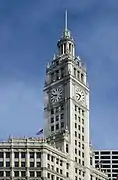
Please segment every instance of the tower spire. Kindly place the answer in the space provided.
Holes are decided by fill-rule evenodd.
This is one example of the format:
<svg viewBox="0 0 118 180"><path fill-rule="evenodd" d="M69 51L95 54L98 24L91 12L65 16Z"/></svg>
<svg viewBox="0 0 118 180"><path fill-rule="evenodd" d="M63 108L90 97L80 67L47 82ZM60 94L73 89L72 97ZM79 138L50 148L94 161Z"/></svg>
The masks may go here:
<svg viewBox="0 0 118 180"><path fill-rule="evenodd" d="M67 14L67 10L65 10L65 31L67 31L67 24L68 22L67 19L68 21L67 17L68 19Z"/></svg>

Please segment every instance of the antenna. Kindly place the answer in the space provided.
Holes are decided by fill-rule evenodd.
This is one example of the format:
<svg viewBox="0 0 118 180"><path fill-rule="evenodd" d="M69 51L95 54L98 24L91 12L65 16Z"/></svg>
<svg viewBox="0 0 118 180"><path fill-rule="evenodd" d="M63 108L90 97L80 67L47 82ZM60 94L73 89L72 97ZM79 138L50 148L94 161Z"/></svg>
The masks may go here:
<svg viewBox="0 0 118 180"><path fill-rule="evenodd" d="M67 31L67 10L65 10L65 31Z"/></svg>

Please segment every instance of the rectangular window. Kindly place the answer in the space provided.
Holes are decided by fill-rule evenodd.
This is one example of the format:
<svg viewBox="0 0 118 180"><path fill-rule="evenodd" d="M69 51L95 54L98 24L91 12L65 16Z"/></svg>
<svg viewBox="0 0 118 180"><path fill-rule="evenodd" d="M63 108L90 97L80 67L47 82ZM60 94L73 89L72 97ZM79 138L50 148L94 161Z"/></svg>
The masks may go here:
<svg viewBox="0 0 118 180"><path fill-rule="evenodd" d="M69 169L69 163L66 163L66 169Z"/></svg>
<svg viewBox="0 0 118 180"><path fill-rule="evenodd" d="M77 123L75 123L75 128L77 128Z"/></svg>
<svg viewBox="0 0 118 180"><path fill-rule="evenodd" d="M6 177L10 177L10 171L6 171Z"/></svg>
<svg viewBox="0 0 118 180"><path fill-rule="evenodd" d="M74 75L76 78L76 68L74 68Z"/></svg>
<svg viewBox="0 0 118 180"><path fill-rule="evenodd" d="M25 162L21 162L21 167L25 167L26 166Z"/></svg>
<svg viewBox="0 0 118 180"><path fill-rule="evenodd" d="M61 128L65 127L64 126L64 122L61 122Z"/></svg>
<svg viewBox="0 0 118 180"><path fill-rule="evenodd" d="M70 152L69 151L69 148L67 143L66 145L66 153Z"/></svg>
<svg viewBox="0 0 118 180"><path fill-rule="evenodd" d="M84 82L84 76L81 72L81 81Z"/></svg>
<svg viewBox="0 0 118 180"><path fill-rule="evenodd" d="M19 171L14 171L14 175L15 177L19 177Z"/></svg>
<svg viewBox="0 0 118 180"><path fill-rule="evenodd" d="M15 167L19 167L19 162L15 162L14 165L15 163Z"/></svg>
<svg viewBox="0 0 118 180"><path fill-rule="evenodd" d="M84 127L82 127L82 133L84 133Z"/></svg>
<svg viewBox="0 0 118 180"><path fill-rule="evenodd" d="M34 162L30 162L30 167L34 167Z"/></svg>
<svg viewBox="0 0 118 180"><path fill-rule="evenodd" d="M41 152L36 152L36 157L37 159L41 158Z"/></svg>
<svg viewBox="0 0 118 180"><path fill-rule="evenodd" d="M60 129L59 128L59 124L56 124L56 130Z"/></svg>
<svg viewBox="0 0 118 180"><path fill-rule="evenodd" d="M51 114L54 114L54 109L51 109Z"/></svg>
<svg viewBox="0 0 118 180"><path fill-rule="evenodd" d="M8 162L10 161L6 162L6 167L10 167L10 162Z"/></svg>
<svg viewBox="0 0 118 180"><path fill-rule="evenodd" d="M21 177L25 177L26 176L26 172L25 171L21 171Z"/></svg>
<svg viewBox="0 0 118 180"><path fill-rule="evenodd" d="M51 132L55 131L54 130L54 126L51 126Z"/></svg>
<svg viewBox="0 0 118 180"><path fill-rule="evenodd" d="M60 120L59 119L59 115L56 116L56 121Z"/></svg>
<svg viewBox="0 0 118 180"><path fill-rule="evenodd" d="M64 68L61 68L61 78L65 77L64 76Z"/></svg>
<svg viewBox="0 0 118 180"><path fill-rule="evenodd" d="M64 119L64 114L61 114L61 120Z"/></svg>
<svg viewBox="0 0 118 180"><path fill-rule="evenodd" d="M34 175L34 171L30 171L30 177L34 177L35 173Z"/></svg>
<svg viewBox="0 0 118 180"><path fill-rule="evenodd" d="M60 79L59 78L59 70L57 70L56 73L56 80Z"/></svg>
<svg viewBox="0 0 118 180"><path fill-rule="evenodd" d="M77 132L75 130L75 137L77 137Z"/></svg>
<svg viewBox="0 0 118 180"><path fill-rule="evenodd" d="M47 159L50 160L50 154L47 154Z"/></svg>
<svg viewBox="0 0 118 180"><path fill-rule="evenodd" d="M75 111L77 111L77 106L75 104Z"/></svg>
<svg viewBox="0 0 118 180"><path fill-rule="evenodd" d="M75 145L77 145L77 140L75 140Z"/></svg>
<svg viewBox="0 0 118 180"><path fill-rule="evenodd" d="M51 117L51 123L54 123L54 117Z"/></svg>
<svg viewBox="0 0 118 180"><path fill-rule="evenodd" d="M57 106L56 108L56 113L60 112L59 111L59 108Z"/></svg>
<svg viewBox="0 0 118 180"><path fill-rule="evenodd" d="M77 78L80 79L80 73L81 72L77 71Z"/></svg>
<svg viewBox="0 0 118 180"><path fill-rule="evenodd" d="M14 156L15 158L19 158L19 152L14 152Z"/></svg>
<svg viewBox="0 0 118 180"><path fill-rule="evenodd" d="M84 141L84 136L82 134L82 141Z"/></svg>
<svg viewBox="0 0 118 180"><path fill-rule="evenodd" d="M77 115L75 113L75 120L77 120Z"/></svg>
<svg viewBox="0 0 118 180"><path fill-rule="evenodd" d="M65 110L64 109L64 105L61 105L61 111Z"/></svg>
<svg viewBox="0 0 118 180"><path fill-rule="evenodd" d="M75 148L75 154L77 154L77 148Z"/></svg>
<svg viewBox="0 0 118 180"><path fill-rule="evenodd" d="M0 152L0 158L3 158L3 152Z"/></svg>
<svg viewBox="0 0 118 180"><path fill-rule="evenodd" d="M38 162L36 163L37 167L41 167L41 162Z"/></svg>
<svg viewBox="0 0 118 180"><path fill-rule="evenodd" d="M82 110L82 116L84 116L84 110Z"/></svg>
<svg viewBox="0 0 118 180"><path fill-rule="evenodd" d="M34 158L34 152L30 152L30 158Z"/></svg>
<svg viewBox="0 0 118 180"><path fill-rule="evenodd" d="M6 152L6 158L10 158L10 152Z"/></svg>
<svg viewBox="0 0 118 180"><path fill-rule="evenodd" d="M21 158L25 158L26 157L26 153L25 152L21 152Z"/></svg>

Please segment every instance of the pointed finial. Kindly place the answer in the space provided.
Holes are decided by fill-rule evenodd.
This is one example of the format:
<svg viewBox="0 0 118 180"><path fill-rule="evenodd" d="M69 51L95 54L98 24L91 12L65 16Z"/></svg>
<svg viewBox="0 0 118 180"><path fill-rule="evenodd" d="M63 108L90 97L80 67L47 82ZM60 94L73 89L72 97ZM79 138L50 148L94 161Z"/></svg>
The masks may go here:
<svg viewBox="0 0 118 180"><path fill-rule="evenodd" d="M65 31L67 31L67 10L65 10Z"/></svg>

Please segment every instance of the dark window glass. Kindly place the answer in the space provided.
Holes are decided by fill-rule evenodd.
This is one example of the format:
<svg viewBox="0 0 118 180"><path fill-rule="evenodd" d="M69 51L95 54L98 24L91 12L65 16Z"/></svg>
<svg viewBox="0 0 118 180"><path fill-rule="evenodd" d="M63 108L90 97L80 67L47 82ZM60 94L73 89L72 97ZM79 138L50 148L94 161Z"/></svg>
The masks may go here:
<svg viewBox="0 0 118 180"><path fill-rule="evenodd" d="M41 167L41 162L37 162L37 167Z"/></svg>
<svg viewBox="0 0 118 180"><path fill-rule="evenodd" d="M19 152L15 152L14 155L15 158L19 158Z"/></svg>
<svg viewBox="0 0 118 180"><path fill-rule="evenodd" d="M6 177L10 177L10 171L6 171Z"/></svg>
<svg viewBox="0 0 118 180"><path fill-rule="evenodd" d="M30 171L30 177L34 177L34 171Z"/></svg>
<svg viewBox="0 0 118 180"><path fill-rule="evenodd" d="M10 158L10 152L6 152L6 158Z"/></svg>
<svg viewBox="0 0 118 180"><path fill-rule="evenodd" d="M25 167L25 162L21 162L21 167Z"/></svg>
<svg viewBox="0 0 118 180"><path fill-rule="evenodd" d="M25 152L21 152L21 158L25 158L26 157L26 153Z"/></svg>
<svg viewBox="0 0 118 180"><path fill-rule="evenodd" d="M26 176L26 172L25 171L21 171L21 177L25 177Z"/></svg>
<svg viewBox="0 0 118 180"><path fill-rule="evenodd" d="M19 171L14 171L14 175L15 177L19 177Z"/></svg>
<svg viewBox="0 0 118 180"><path fill-rule="evenodd" d="M54 131L54 126L51 126L51 131Z"/></svg>
<svg viewBox="0 0 118 180"><path fill-rule="evenodd" d="M60 129L59 128L59 124L56 124L56 130Z"/></svg>
<svg viewBox="0 0 118 180"><path fill-rule="evenodd" d="M41 171L37 171L36 174L37 177L41 177Z"/></svg>
<svg viewBox="0 0 118 180"><path fill-rule="evenodd" d="M103 155L107 155L105 154L109 155L108 154L110 155L110 152L108 151L101 151L100 154Z"/></svg>
<svg viewBox="0 0 118 180"><path fill-rule="evenodd" d="M10 162L6 162L6 167L10 167Z"/></svg>
<svg viewBox="0 0 118 180"><path fill-rule="evenodd" d="M64 122L61 122L61 128L65 127L64 126Z"/></svg>
<svg viewBox="0 0 118 180"><path fill-rule="evenodd" d="M30 162L30 167L34 167L34 162Z"/></svg>
<svg viewBox="0 0 118 180"><path fill-rule="evenodd" d="M34 158L34 152L30 152L30 158Z"/></svg>
<svg viewBox="0 0 118 180"><path fill-rule="evenodd" d="M19 162L15 162L15 167L19 167Z"/></svg>
<svg viewBox="0 0 118 180"><path fill-rule="evenodd" d="M36 155L37 158L41 158L41 152L37 152Z"/></svg>
<svg viewBox="0 0 118 180"><path fill-rule="evenodd" d="M0 152L0 158L3 158L3 152Z"/></svg>
<svg viewBox="0 0 118 180"><path fill-rule="evenodd" d="M3 173L4 175L3 171L0 171L0 177L3 177Z"/></svg>
<svg viewBox="0 0 118 180"><path fill-rule="evenodd" d="M3 162L0 162L0 167L3 167Z"/></svg>

